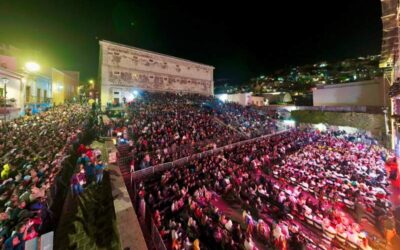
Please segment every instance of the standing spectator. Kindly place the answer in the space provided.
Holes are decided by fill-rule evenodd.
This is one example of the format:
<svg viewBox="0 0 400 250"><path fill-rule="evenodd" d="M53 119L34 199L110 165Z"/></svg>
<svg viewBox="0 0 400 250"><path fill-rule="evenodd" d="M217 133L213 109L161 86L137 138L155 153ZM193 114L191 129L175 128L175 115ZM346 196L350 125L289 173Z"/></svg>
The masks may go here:
<svg viewBox="0 0 400 250"><path fill-rule="evenodd" d="M5 241L4 248L6 250L23 250L24 248L22 237L22 235L18 233L16 233L13 235Z"/></svg>
<svg viewBox="0 0 400 250"><path fill-rule="evenodd" d="M96 165L95 170L96 168L96 183L98 184L102 182L104 169L105 167L103 163L101 162L103 161L99 161Z"/></svg>
<svg viewBox="0 0 400 250"><path fill-rule="evenodd" d="M130 165L130 176L131 188L133 184L133 174L135 170L135 165L134 167L135 162L133 158Z"/></svg>
<svg viewBox="0 0 400 250"><path fill-rule="evenodd" d="M149 154L146 154L139 167L141 169L139 170L145 169L149 167L150 167L150 158Z"/></svg>
<svg viewBox="0 0 400 250"><path fill-rule="evenodd" d="M74 195L79 196L82 192L83 194L84 190L83 186L86 182L86 179L84 169L81 169L80 172L74 174L71 179L71 187Z"/></svg>
<svg viewBox="0 0 400 250"><path fill-rule="evenodd" d="M88 156L87 157L86 153L82 153L81 157L78 158L77 163L78 164L83 164L85 167L89 164L90 160Z"/></svg>
<svg viewBox="0 0 400 250"><path fill-rule="evenodd" d="M84 167L85 171L85 172L87 179L88 184L92 183L94 180L96 171L95 166L92 161L90 161L87 166ZM81 163L82 167L84 166Z"/></svg>

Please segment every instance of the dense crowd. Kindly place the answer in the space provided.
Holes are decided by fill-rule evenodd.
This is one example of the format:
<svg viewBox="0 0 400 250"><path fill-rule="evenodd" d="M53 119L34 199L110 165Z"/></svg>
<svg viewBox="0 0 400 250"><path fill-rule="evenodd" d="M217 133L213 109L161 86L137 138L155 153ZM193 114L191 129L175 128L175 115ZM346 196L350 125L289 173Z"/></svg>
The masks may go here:
<svg viewBox="0 0 400 250"><path fill-rule="evenodd" d="M381 147L359 143L354 143L349 141L344 138L339 138L330 134L319 135L318 140L306 146L288 157L283 165L276 165L272 167L275 176L289 180L293 183L298 183L304 189L312 193L321 199L328 199L332 201L343 203L350 207L354 207L355 203L363 203L369 211L372 211L379 216L384 212L380 211L390 207L390 203L388 199L388 192L386 188L389 184L386 178L385 164L386 152Z"/></svg>
<svg viewBox="0 0 400 250"><path fill-rule="evenodd" d="M53 226L51 212L47 205L49 191L56 181L57 175L61 172L62 163L68 156L72 145L77 143L79 137L88 122L88 108L80 105L65 105L55 107L45 112L32 116L27 116L0 124L0 164L1 168L0 201L0 242L7 249L23 249L24 242L51 230Z"/></svg>
<svg viewBox="0 0 400 250"><path fill-rule="evenodd" d="M161 163L168 162L210 149L269 133L276 130L275 121L268 115L250 107L245 108L232 103L224 103L212 97L190 94L155 93L143 92L139 98L129 104L128 119L117 121L114 132L121 132L121 136L127 134L128 143L131 147L131 151L135 159L134 161L135 169L141 169Z"/></svg>
<svg viewBox="0 0 400 250"><path fill-rule="evenodd" d="M214 100L213 105L216 114L218 118L222 120L226 124L231 125L238 129L241 133L244 133L247 137L252 138L267 134L273 133L277 129L276 125L276 121L271 118L276 118L277 114L273 112L261 111L250 106L243 106L239 104L235 103L223 103L217 100Z"/></svg>
<svg viewBox="0 0 400 250"><path fill-rule="evenodd" d="M369 240L359 223L363 217L369 217L390 242L395 231L388 197L385 162L391 155L379 146L357 142L342 133L321 133L317 131L302 131L298 130L260 140L255 143L244 144L211 156L192 161L184 166L176 167L153 177L139 186L140 206L139 213L142 215L149 211L167 246L173 249L253 249L270 247L278 249L303 249L310 245L318 245L323 248L329 249L333 246L367 249L371 249ZM226 211L234 209L233 204L239 204L241 208L236 210L243 215L239 218ZM232 209L225 209L220 205L223 199Z"/></svg>

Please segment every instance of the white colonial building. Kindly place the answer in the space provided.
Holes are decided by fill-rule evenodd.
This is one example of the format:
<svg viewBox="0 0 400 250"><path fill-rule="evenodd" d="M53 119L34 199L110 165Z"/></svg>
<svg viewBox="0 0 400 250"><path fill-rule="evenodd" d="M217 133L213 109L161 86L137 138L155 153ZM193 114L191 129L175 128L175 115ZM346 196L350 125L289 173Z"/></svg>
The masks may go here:
<svg viewBox="0 0 400 250"><path fill-rule="evenodd" d="M140 90L169 92L186 93L196 93L204 95L213 95L214 84L213 79L213 73L214 67L174 57L112 42L106 41L100 41L100 61L101 102L103 107L109 104L118 104L124 101L128 102L134 99L136 93Z"/></svg>

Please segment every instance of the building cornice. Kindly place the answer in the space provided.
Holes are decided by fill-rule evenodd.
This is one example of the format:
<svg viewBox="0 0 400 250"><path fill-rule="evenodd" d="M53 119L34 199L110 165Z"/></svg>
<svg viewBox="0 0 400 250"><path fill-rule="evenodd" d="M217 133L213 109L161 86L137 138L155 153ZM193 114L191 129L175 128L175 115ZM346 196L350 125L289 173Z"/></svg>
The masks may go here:
<svg viewBox="0 0 400 250"><path fill-rule="evenodd" d="M11 71L4 68L1 68L0 66L0 73L4 75L6 75L13 78L17 79L21 79L25 76L23 74L15 72L16 71Z"/></svg>
<svg viewBox="0 0 400 250"><path fill-rule="evenodd" d="M193 64L208 68L209 69L214 70L215 68L215 67L208 65L196 62L189 60L176 57L169 55L164 54L143 49L127 45L121 44L118 43L105 40L101 40L100 42L99 40L100 45L104 45L103 44L107 45L111 45L123 47L129 49L135 50L141 52L153 54L175 60Z"/></svg>

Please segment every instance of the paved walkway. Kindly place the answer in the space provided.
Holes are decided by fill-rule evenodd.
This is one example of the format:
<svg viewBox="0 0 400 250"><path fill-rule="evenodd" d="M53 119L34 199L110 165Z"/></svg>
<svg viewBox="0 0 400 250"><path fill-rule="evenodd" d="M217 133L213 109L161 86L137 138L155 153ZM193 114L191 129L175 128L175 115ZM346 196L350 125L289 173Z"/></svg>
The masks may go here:
<svg viewBox="0 0 400 250"><path fill-rule="evenodd" d="M120 249L118 236L115 223L115 216L110 183L109 175L105 174L102 185L90 184L86 189L83 195L79 197L72 197L71 192L68 194L64 204L63 212L55 236L55 249L80 249L84 250L89 249L102 249L106 250ZM106 154L103 143L94 142L91 147L99 147L102 149L103 161L106 161Z"/></svg>

